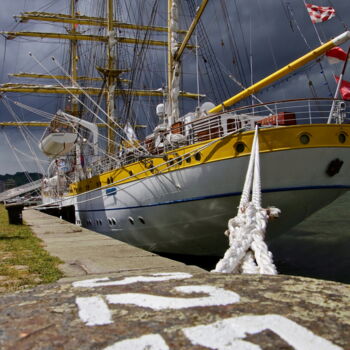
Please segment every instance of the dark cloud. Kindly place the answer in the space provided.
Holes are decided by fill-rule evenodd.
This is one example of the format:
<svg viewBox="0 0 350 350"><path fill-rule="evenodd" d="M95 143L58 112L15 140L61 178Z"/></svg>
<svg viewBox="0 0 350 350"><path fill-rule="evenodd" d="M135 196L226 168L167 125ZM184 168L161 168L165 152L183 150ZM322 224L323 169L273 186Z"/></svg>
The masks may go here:
<svg viewBox="0 0 350 350"><path fill-rule="evenodd" d="M219 98L204 90L210 88L213 83L224 90L220 98L227 98L241 89L228 77L232 75L247 85L251 78L250 65L250 55L252 56L253 76L254 82L302 55L308 51L308 45L313 48L319 45L318 37L306 11L302 0L216 0L209 3L201 21L201 25L209 36L212 51L216 56L214 63L223 74L210 80L207 74L211 74L213 67L208 68L208 56L200 58L202 76L200 80L201 92L208 93L208 99L214 101ZM7 73L22 71L33 72L43 72L28 55L29 50L51 71L57 72L50 59L52 55L64 61L61 51L68 48L57 41L18 38L14 40L0 40L0 57L1 63L0 74L1 82L16 82L16 78L8 78ZM322 60L321 64L314 64L306 75L301 73L273 86L259 94L260 98L266 101L277 99L313 96L308 81L313 81L318 96L329 97L330 91L334 92L335 86L332 75L340 68L329 65ZM2 30L58 31L58 25L36 22L16 24L12 16L21 12L38 10L54 12L68 12L69 0L0 0L0 24ZM339 16L327 22L316 25L322 40L327 40L343 32L344 26L349 25L350 4L348 0L318 0L312 3L323 6L334 5ZM9 98L52 112L60 108L57 99L51 96L46 97L8 94ZM193 51L184 56L184 90L196 92L196 61ZM3 137L0 137L0 173L12 173L20 169ZM148 55L147 60L159 67L159 71L150 82L152 88L158 88L165 84L167 74L160 72L166 56L159 51ZM147 25L147 18L141 13L129 11L137 0L129 0L127 4L118 9L126 19L141 19ZM17 131L6 129L11 141L24 151L29 152ZM88 13L99 0L80 1L80 10L82 14ZM160 0L155 23L160 24L167 17L164 5ZM12 117L0 102L0 119L13 121ZM190 15L187 5L191 0L184 0L181 8L186 11L186 20L181 26L190 24ZM27 120L40 118L27 112L21 112L21 118ZM24 164L31 171L38 171L34 162L30 161ZM151 9L154 1L143 2L145 13ZM40 137L41 130L31 130L36 138ZM208 55L210 51L200 42L201 49ZM184 103L185 108L194 108L195 103ZM159 40L165 39L164 35L157 38ZM203 35L199 34L199 39L203 39Z"/></svg>

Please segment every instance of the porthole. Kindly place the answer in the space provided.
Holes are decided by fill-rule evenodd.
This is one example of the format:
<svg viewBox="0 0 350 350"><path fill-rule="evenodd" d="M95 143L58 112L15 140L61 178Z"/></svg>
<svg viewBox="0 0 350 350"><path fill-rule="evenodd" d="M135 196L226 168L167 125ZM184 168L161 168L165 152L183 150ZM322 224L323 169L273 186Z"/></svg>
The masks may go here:
<svg viewBox="0 0 350 350"><path fill-rule="evenodd" d="M182 165L182 157L178 157L177 160L178 165Z"/></svg>
<svg viewBox="0 0 350 350"><path fill-rule="evenodd" d="M141 216L138 217L138 218L141 223L144 224L145 224L145 221L143 217Z"/></svg>
<svg viewBox="0 0 350 350"><path fill-rule="evenodd" d="M107 178L107 184L110 184L110 178Z"/></svg>
<svg viewBox="0 0 350 350"><path fill-rule="evenodd" d="M166 154L164 157L163 155L163 160L166 161L168 161L168 156Z"/></svg>
<svg viewBox="0 0 350 350"><path fill-rule="evenodd" d="M128 219L131 224L134 225L134 219L131 217L128 218Z"/></svg>
<svg viewBox="0 0 350 350"><path fill-rule="evenodd" d="M112 224L114 225L118 224L117 223L115 218L112 218Z"/></svg>
<svg viewBox="0 0 350 350"><path fill-rule="evenodd" d="M194 157L196 161L200 161L201 159L201 153L197 152L199 153L196 153Z"/></svg>
<svg viewBox="0 0 350 350"><path fill-rule="evenodd" d="M338 138L339 142L343 144L344 143L345 143L347 138L346 135L347 134L341 133L338 135Z"/></svg>
<svg viewBox="0 0 350 350"><path fill-rule="evenodd" d="M131 170L127 172L130 174L128 175L133 176L133 172Z"/></svg>
<svg viewBox="0 0 350 350"><path fill-rule="evenodd" d="M310 136L307 134L304 134L300 135L299 139L301 143L302 144L306 145L307 144L310 142Z"/></svg>
<svg viewBox="0 0 350 350"><path fill-rule="evenodd" d="M187 164L188 163L191 163L191 156L188 156L186 159Z"/></svg>
<svg viewBox="0 0 350 350"><path fill-rule="evenodd" d="M112 225L113 223L111 218L108 218L108 221L109 225Z"/></svg>
<svg viewBox="0 0 350 350"><path fill-rule="evenodd" d="M170 167L174 165L174 164L173 160L169 160L168 164Z"/></svg>
<svg viewBox="0 0 350 350"><path fill-rule="evenodd" d="M235 145L235 149L237 153L241 153L245 150L245 146L244 143L240 142L239 142Z"/></svg>

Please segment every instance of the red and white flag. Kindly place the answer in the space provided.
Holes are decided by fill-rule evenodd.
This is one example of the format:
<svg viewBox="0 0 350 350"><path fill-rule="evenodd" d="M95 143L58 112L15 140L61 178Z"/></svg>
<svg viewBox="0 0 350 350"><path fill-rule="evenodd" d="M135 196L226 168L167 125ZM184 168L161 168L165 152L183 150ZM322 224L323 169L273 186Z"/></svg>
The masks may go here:
<svg viewBox="0 0 350 350"><path fill-rule="evenodd" d="M344 50L339 47L334 47L325 53L326 56L330 64L334 64L344 62L346 61L347 54Z"/></svg>
<svg viewBox="0 0 350 350"><path fill-rule="evenodd" d="M335 9L331 7L326 7L305 3L308 12L311 19L312 23L319 23L324 22L330 19L335 16Z"/></svg>
<svg viewBox="0 0 350 350"><path fill-rule="evenodd" d="M340 93L344 101L345 100L350 100L350 82L346 81L347 80L342 80L340 88ZM336 81L338 84L339 78L339 77L335 76Z"/></svg>

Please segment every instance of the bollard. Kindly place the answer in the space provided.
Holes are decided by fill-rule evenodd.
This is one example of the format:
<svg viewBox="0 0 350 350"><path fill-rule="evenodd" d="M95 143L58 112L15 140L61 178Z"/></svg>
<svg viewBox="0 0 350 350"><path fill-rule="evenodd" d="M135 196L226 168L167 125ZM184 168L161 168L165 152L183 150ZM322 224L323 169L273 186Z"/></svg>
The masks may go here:
<svg viewBox="0 0 350 350"><path fill-rule="evenodd" d="M9 204L5 206L5 207L8 212L8 214L9 224L22 225L23 223L22 217L22 213L24 206L22 203L12 203L14 204Z"/></svg>

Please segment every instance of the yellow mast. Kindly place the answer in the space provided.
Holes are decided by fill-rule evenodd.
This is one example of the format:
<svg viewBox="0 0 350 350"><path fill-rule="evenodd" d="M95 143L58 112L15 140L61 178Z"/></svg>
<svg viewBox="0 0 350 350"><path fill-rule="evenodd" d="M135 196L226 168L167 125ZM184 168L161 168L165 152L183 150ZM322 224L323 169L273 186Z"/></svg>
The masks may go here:
<svg viewBox="0 0 350 350"><path fill-rule="evenodd" d="M113 0L108 0L107 5L107 18L108 22L107 27L108 35L107 56L108 60L107 73L107 88L106 99L108 124L107 135L108 140L107 145L107 153L111 155L115 153L115 118L114 114L115 110L114 101L115 80L115 76L113 73L114 66L113 47L114 36L113 23L113 16L114 12L113 7Z"/></svg>
<svg viewBox="0 0 350 350"><path fill-rule="evenodd" d="M171 93L172 89L173 71L173 62L172 45L171 41L172 37L172 27L171 29L172 12L173 0L168 0L167 17L168 30L167 51L167 61L168 79L167 100L167 104L166 109L169 119L172 109L172 104Z"/></svg>
<svg viewBox="0 0 350 350"><path fill-rule="evenodd" d="M32 20L52 22L66 23L83 25L96 26L106 26L107 28L108 22L105 18L86 16L76 14L74 17L70 15L40 12L25 12L20 15L15 17L20 19L20 22L27 22L28 20ZM168 27L151 26L137 25L123 22L113 21L113 25L115 28L119 28L137 30L153 31L164 32L168 32ZM180 34L186 34L186 30L178 30L177 32Z"/></svg>
<svg viewBox="0 0 350 350"><path fill-rule="evenodd" d="M73 81L77 81L77 74L78 54L77 40L71 40L71 75L73 79ZM73 98L72 96L72 101L71 105L72 107L71 114L74 116L78 116L78 102L76 98L76 96L74 96ZM71 16L74 18L76 14L76 2L75 0L71 0ZM71 32L74 36L77 32L75 24L71 24Z"/></svg>
<svg viewBox="0 0 350 350"><path fill-rule="evenodd" d="M320 56L332 48L341 44L345 42L350 39L350 31L347 31L326 43L315 49L298 59L285 66L267 77L254 84L248 88L244 90L210 110L209 109L209 113L218 113L222 111L227 107L231 106L245 98L259 91L263 88L292 72L313 60Z"/></svg>

